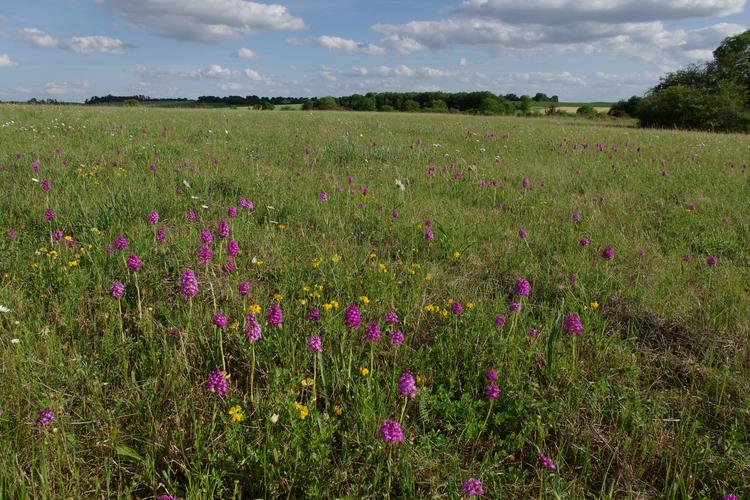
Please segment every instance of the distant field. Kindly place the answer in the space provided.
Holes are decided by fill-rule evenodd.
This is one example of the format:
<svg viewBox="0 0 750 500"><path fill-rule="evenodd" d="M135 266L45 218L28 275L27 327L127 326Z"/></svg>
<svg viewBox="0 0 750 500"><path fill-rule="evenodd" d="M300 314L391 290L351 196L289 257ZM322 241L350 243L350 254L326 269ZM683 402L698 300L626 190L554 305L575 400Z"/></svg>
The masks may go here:
<svg viewBox="0 0 750 500"><path fill-rule="evenodd" d="M277 498L458 498L469 478L481 480L485 498L720 498L730 490L743 499L750 495L750 251L750 176L747 170L749 136L638 129L610 120L352 112L258 113L235 109L3 106L0 114L0 498Z"/></svg>
<svg viewBox="0 0 750 500"><path fill-rule="evenodd" d="M604 114L608 113L611 107L612 103L601 103L597 102L593 103L577 103L561 102L556 105L557 110L572 114L575 114L579 107L586 105L592 105L596 111ZM537 110L549 108L550 103L535 103L531 108Z"/></svg>
<svg viewBox="0 0 750 500"><path fill-rule="evenodd" d="M279 104L281 105L276 105L274 109L277 110L301 110L302 108L302 104Z"/></svg>

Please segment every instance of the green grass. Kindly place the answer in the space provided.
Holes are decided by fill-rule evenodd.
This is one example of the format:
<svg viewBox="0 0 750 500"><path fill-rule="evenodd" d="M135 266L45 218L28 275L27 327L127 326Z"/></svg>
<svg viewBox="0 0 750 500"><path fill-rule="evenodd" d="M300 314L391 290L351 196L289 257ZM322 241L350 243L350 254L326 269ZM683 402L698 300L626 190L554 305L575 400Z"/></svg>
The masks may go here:
<svg viewBox="0 0 750 500"><path fill-rule="evenodd" d="M727 492L750 496L748 346L750 302L750 186L744 166L750 141L747 136L643 130L562 118L538 119L413 114L303 113L247 113L237 109L201 110L1 106L0 128L0 304L11 310L0 316L0 498L146 498L167 493L183 498L456 498L468 477L480 478L488 498L719 498ZM215 226L224 217L241 249L234 270L224 277L225 243L215 238L211 265L197 264L200 229ZM379 321L384 335L374 346L343 326L344 308L358 302L365 323ZM245 310L258 304L264 338L251 346L242 333ZM222 398L203 389L209 373L226 362L230 391ZM405 443L388 446L379 439L378 428L387 419L401 420ZM528 278L532 290L519 315L507 311L516 279ZM195 269L201 290L191 302L180 296L180 275L185 268ZM396 309L406 341L399 348L390 344L383 314ZM395 389L404 370L417 376L418 396L407 401ZM484 396L486 369L498 370L501 395L492 405ZM564 315L579 313L585 329L579 337L561 331ZM266 308L278 299L285 318L282 328L266 325ZM252 200L256 209L231 219L225 214L240 196ZM319 359L305 348L310 335L321 335L324 352ZM134 251L144 263L137 275L125 268L124 257ZM218 309L234 324L219 334L211 319ZM41 408L50 408L56 417L48 427L34 424ZM108 294L113 279L126 283L125 295L119 302ZM118 234L130 244L125 253L106 253ZM555 474L538 466L540 452L551 457L559 469ZM70 245L50 242L54 228L73 239ZM462 315L447 313L452 299L466 306ZM424 239L425 220L433 220L434 241ZM233 423L228 410L238 405L245 419ZM311 306L321 310L320 323L307 320ZM251 283L246 299L237 294L241 280ZM607 244L616 249L613 261L600 257ZM166 228L166 243L155 242L156 227ZM158 226L147 225L149 211L160 213ZM504 329L494 326L497 314L509 316ZM57 214L51 224L42 217L48 206ZM32 178L51 181L47 195ZM41 172L31 171L35 154L40 155ZM198 212L198 222L186 221L189 208ZM303 420L296 401L310 412Z"/></svg>

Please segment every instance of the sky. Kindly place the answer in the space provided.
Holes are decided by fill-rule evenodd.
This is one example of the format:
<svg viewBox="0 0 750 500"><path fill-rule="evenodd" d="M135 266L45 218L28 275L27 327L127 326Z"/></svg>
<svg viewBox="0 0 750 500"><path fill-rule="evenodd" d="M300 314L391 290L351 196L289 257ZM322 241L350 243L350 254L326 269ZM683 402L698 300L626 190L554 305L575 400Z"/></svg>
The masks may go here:
<svg viewBox="0 0 750 500"><path fill-rule="evenodd" d="M725 38L750 28L750 13L745 0L280 0L269 3L237 0L4 0L0 1L0 100L25 100L35 97L80 102L93 95L147 95L153 97L197 97L201 95L320 96L386 91L462 91L487 90L499 94L558 95L561 101L612 101L646 92L667 71L710 59L712 50Z"/></svg>

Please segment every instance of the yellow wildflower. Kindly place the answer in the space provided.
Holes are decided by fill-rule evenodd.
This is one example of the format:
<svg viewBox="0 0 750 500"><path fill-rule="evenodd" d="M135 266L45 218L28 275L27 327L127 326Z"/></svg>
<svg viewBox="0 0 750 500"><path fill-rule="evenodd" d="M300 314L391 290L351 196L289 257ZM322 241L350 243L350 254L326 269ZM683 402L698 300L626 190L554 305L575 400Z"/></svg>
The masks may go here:
<svg viewBox="0 0 750 500"><path fill-rule="evenodd" d="M253 304L248 307L248 312L249 312L256 315L260 314L262 310L260 306L256 304Z"/></svg>
<svg viewBox="0 0 750 500"><path fill-rule="evenodd" d="M305 378L301 380L301 383L302 387L306 387L313 386L315 382L314 379L310 378Z"/></svg>
<svg viewBox="0 0 750 500"><path fill-rule="evenodd" d="M342 415L343 411L343 407L342 406L337 404L337 405L334 406L334 413L338 416Z"/></svg>
<svg viewBox="0 0 750 500"><path fill-rule="evenodd" d="M68 261L68 266L70 267L74 267L78 266L78 260L70 260L72 261Z"/></svg>
<svg viewBox="0 0 750 500"><path fill-rule="evenodd" d="M452 257L455 259L459 259L461 255L461 254L458 250L454 251Z"/></svg>
<svg viewBox="0 0 750 500"><path fill-rule="evenodd" d="M331 261L334 263L338 263L340 260L341 262L341 256L337 254L335 254L331 257Z"/></svg>
<svg viewBox="0 0 750 500"><path fill-rule="evenodd" d="M322 306L325 312L330 312L333 307L334 306L330 303L326 303Z"/></svg>
<svg viewBox="0 0 750 500"><path fill-rule="evenodd" d="M360 366L359 371L362 376L368 376L369 374L369 369L366 367L361 367Z"/></svg>
<svg viewBox="0 0 750 500"><path fill-rule="evenodd" d="M468 302L466 305L466 308L469 309L469 310L474 308L475 306L476 305L472 302Z"/></svg>
<svg viewBox="0 0 750 500"><path fill-rule="evenodd" d="M359 296L359 300L361 301L363 305L367 305L370 303L370 299L367 296L363 295L364 296Z"/></svg>
<svg viewBox="0 0 750 500"><path fill-rule="evenodd" d="M283 300L283 296L281 294L276 293L273 297L275 302L279 303Z"/></svg>
<svg viewBox="0 0 750 500"><path fill-rule="evenodd" d="M596 301L594 301L590 303L591 308L595 310L598 310L600 306L600 304Z"/></svg>
<svg viewBox="0 0 750 500"><path fill-rule="evenodd" d="M431 273L427 273L424 279L427 281L431 281L433 279L433 275Z"/></svg>
<svg viewBox="0 0 750 500"><path fill-rule="evenodd" d="M230 329L234 330L238 330L239 326L239 321L236 321L230 324Z"/></svg>
<svg viewBox="0 0 750 500"><path fill-rule="evenodd" d="M232 422L237 423L242 421L245 417L243 412L240 406L238 405L237 405L229 409L228 413L231 417Z"/></svg>
<svg viewBox="0 0 750 500"><path fill-rule="evenodd" d="M309 410L307 406L295 401L294 404L294 408L298 411L298 415L300 419L300 420L304 420L309 414Z"/></svg>

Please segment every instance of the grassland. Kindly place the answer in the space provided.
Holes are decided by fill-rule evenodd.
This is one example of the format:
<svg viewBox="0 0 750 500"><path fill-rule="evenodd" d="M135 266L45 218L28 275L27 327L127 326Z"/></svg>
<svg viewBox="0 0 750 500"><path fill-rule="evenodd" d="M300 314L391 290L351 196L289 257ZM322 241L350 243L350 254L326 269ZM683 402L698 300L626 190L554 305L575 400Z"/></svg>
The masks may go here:
<svg viewBox="0 0 750 500"><path fill-rule="evenodd" d="M469 477L481 480L485 498L718 498L727 493L750 496L748 336L750 329L750 193L747 136L644 130L566 119L355 113L250 113L243 110L195 110L3 106L0 112L0 498L149 498L169 494L179 498L457 498ZM386 419L400 422L404 442L385 443L378 430ZM210 372L226 369L228 390L206 390ZM404 371L416 377L416 396L403 396L396 388ZM256 313L263 338L248 342L249 311ZM186 268L197 274L197 295L180 288ZM499 398L487 399L488 369L497 370ZM356 303L363 325L347 328L344 311ZM582 322L581 335L564 331L564 317L577 314ZM201 246L213 251L207 264L196 260ZM321 337L322 353L309 352L312 336ZM515 287L521 278L531 283L528 298ZM227 221L231 234L222 240L219 219ZM115 281L124 284L124 296L112 297ZM127 249L112 248L117 235L126 238ZM387 325L383 316L394 310L399 322ZM395 328L403 332L403 344L391 343ZM204 227L212 230L213 242L200 241ZM273 303L283 311L283 324L276 324ZM229 239L239 244L239 254L230 258Z"/></svg>

